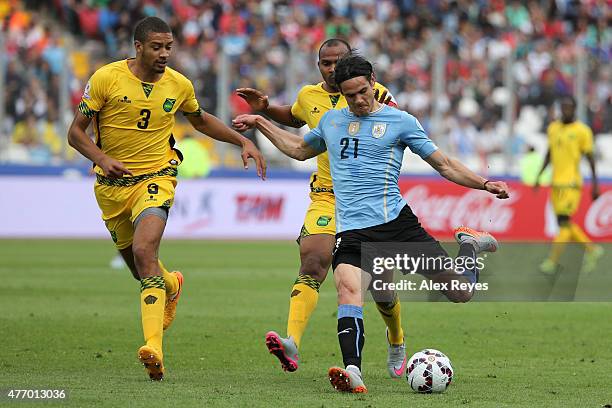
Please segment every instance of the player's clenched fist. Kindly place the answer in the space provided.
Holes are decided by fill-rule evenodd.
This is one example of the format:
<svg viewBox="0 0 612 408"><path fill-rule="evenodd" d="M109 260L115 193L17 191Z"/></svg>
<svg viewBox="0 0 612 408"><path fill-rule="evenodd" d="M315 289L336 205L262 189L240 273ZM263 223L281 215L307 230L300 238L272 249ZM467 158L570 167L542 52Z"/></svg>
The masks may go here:
<svg viewBox="0 0 612 408"><path fill-rule="evenodd" d="M489 181L485 183L484 189L489 192L496 195L497 198L501 199L505 199L509 198L509 191L508 187L506 183L502 181Z"/></svg>

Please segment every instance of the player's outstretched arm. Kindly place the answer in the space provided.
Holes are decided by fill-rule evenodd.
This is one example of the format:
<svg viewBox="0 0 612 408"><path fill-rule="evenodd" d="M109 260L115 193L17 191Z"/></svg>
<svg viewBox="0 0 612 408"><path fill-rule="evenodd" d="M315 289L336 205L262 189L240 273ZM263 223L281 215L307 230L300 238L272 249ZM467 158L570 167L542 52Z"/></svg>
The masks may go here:
<svg viewBox="0 0 612 408"><path fill-rule="evenodd" d="M279 128L263 117L258 115L240 115L232 121L234 127L243 127L247 129L256 127L259 130L280 150L289 157L302 161L316 156L321 152L314 149L307 144L304 139L294 134Z"/></svg>
<svg viewBox="0 0 612 408"><path fill-rule="evenodd" d="M112 178L119 178L125 175L132 175L132 173L126 168L124 164L105 154L90 138L85 132L92 120L78 111L77 111L68 132L67 138L69 145L76 149L80 153L101 168L105 175Z"/></svg>
<svg viewBox="0 0 612 408"><path fill-rule="evenodd" d="M251 158L255 161L258 175L265 181L266 175L266 163L262 154L256 147L253 142L225 125L215 116L211 114L203 112L199 115L188 115L187 118L195 129L204 134L220 141L233 144L242 148L241 155L245 169L248 169L248 159Z"/></svg>
<svg viewBox="0 0 612 408"><path fill-rule="evenodd" d="M534 188L537 189L539 186L539 181L541 176L545 170L546 168L550 163L550 157L551 157L550 153L550 149L548 149L543 163L541 168L537 176L534 184Z"/></svg>
<svg viewBox="0 0 612 408"><path fill-rule="evenodd" d="M457 160L449 157L444 154L438 149L424 160L429 164L441 175L447 179L457 184L467 187L475 189L485 190L497 196L497 198L504 199L509 197L508 191L508 187L505 182L499 181L489 181L473 172Z"/></svg>
<svg viewBox="0 0 612 408"><path fill-rule="evenodd" d="M256 89L250 88L238 88L236 91L237 95L243 98L255 112L260 112L276 122L289 127L299 128L305 125L305 122L295 118L291 112L291 105L270 105L268 96ZM247 129L236 129L239 131L243 131Z"/></svg>

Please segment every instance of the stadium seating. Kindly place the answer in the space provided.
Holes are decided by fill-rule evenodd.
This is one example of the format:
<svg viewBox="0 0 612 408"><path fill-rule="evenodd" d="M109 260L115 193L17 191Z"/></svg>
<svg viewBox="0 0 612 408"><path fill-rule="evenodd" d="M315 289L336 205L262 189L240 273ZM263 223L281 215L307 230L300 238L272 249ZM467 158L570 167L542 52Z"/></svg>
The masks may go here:
<svg viewBox="0 0 612 408"><path fill-rule="evenodd" d="M230 74L228 93L239 86L249 85L262 89L280 103L290 104L299 86L321 80L315 66L317 46L325 37L344 36L362 53L375 61L378 80L392 90L401 107L416 115L430 132L434 99L445 111L446 129L462 117L480 136L484 125L492 120L497 130L503 128L503 111L511 91L517 98L517 121L514 127L517 140L541 146L540 136L550 118L548 114L557 95L574 91L579 50L582 46L589 61L585 84L590 96L586 119L596 133L610 132L610 67L611 41L610 28L601 23L604 2L571 3L535 1L526 6L519 2L482 1L476 9L469 2L365 1L327 2L297 2L291 9L276 1L258 3L206 1L118 2L25 2L43 8L39 11L27 10L17 1L0 11L7 60L5 79L6 120L3 124L4 145L20 143L10 139L16 125L33 111L40 128L49 114L49 106L67 106L70 110L77 104L87 78L99 65L132 55L131 30L137 20L147 15L158 15L169 20L178 40L173 65L193 80L200 102L207 111L217 112L218 55L222 47L228 46ZM443 94L436 98L432 93L434 55L440 45L433 34L440 31L447 50ZM431 132L438 143L452 151L465 150L476 158L479 143ZM504 81L505 58L512 50L514 54L514 90L506 89ZM81 160L64 145L60 154L53 153L37 160ZM271 148L269 152L278 165L304 167L282 159ZM231 116L244 108L236 98L231 98L229 108ZM514 143L502 143L507 154L518 154ZM63 118L68 112L63 112L54 119L61 129L67 126ZM54 152L40 134L31 137ZM68 94L69 101L64 105L57 99ZM23 145L16 148L27 153L32 149ZM59 92L59 86L69 87L69 93ZM11 160L12 155L2 154L0 160ZM62 63L61 56L68 54L67 65ZM484 156L499 156L501 152L495 151ZM218 165L228 165L221 156Z"/></svg>

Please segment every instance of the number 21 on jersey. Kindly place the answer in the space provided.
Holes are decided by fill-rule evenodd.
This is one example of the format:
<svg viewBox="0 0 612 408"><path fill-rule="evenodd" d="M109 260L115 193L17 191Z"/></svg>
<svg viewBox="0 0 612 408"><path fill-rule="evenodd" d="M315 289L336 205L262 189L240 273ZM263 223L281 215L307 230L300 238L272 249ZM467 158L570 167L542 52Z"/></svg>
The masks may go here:
<svg viewBox="0 0 612 408"><path fill-rule="evenodd" d="M353 158L357 158L358 156L358 144L359 140L356 138L351 138L345 137L340 140L340 145L341 143L342 147L340 154L340 158L343 159L347 159L350 157L347 153L348 148L352 143L353 147Z"/></svg>

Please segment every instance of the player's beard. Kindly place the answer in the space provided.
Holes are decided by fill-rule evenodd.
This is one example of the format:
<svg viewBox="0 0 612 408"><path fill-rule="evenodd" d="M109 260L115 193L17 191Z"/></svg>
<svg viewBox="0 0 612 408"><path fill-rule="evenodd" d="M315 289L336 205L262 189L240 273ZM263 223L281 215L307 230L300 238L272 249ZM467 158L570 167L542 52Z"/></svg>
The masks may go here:
<svg viewBox="0 0 612 408"><path fill-rule="evenodd" d="M567 117L566 116L562 116L562 123L566 124L570 124L574 122L575 121L575 117L576 116L572 115Z"/></svg>
<svg viewBox="0 0 612 408"><path fill-rule="evenodd" d="M330 89L331 89L335 92L340 92L339 88L338 87L335 82L334 76L332 75L331 75L325 79L325 81Z"/></svg>
<svg viewBox="0 0 612 408"><path fill-rule="evenodd" d="M167 65L167 63L161 64L157 61L155 61L153 65L153 69L156 73L160 74L165 72L165 69Z"/></svg>
<svg viewBox="0 0 612 408"><path fill-rule="evenodd" d="M331 90L335 93L339 93L340 91L336 85L330 85L328 84Z"/></svg>

